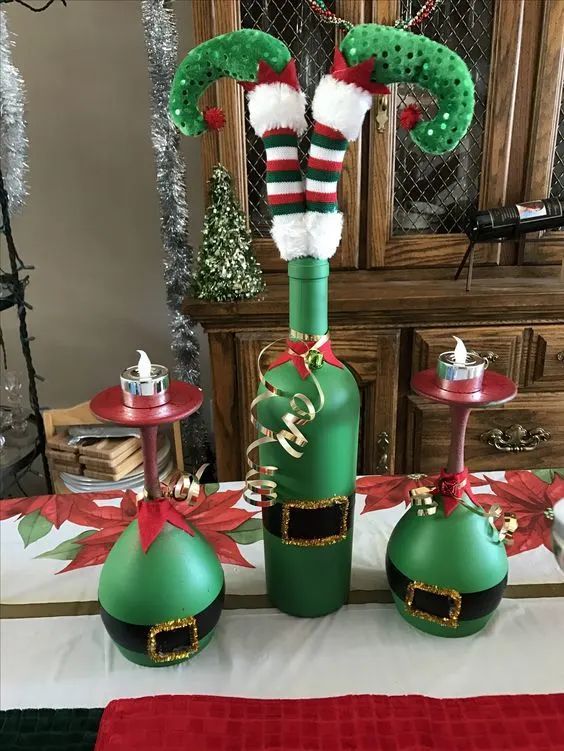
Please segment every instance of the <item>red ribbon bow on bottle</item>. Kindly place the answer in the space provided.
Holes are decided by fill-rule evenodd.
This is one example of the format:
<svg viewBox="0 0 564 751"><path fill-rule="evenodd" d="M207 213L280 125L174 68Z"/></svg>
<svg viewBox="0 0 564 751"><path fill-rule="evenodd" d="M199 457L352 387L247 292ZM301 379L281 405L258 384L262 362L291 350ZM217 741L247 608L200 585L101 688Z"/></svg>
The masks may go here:
<svg viewBox="0 0 564 751"><path fill-rule="evenodd" d="M137 517L141 544L143 551L147 552L164 527L167 522L193 536L194 532L188 524L185 519L174 507L168 498L161 498L154 500L145 500L139 501Z"/></svg>
<svg viewBox="0 0 564 751"><path fill-rule="evenodd" d="M329 340L319 346L315 346L319 343L312 341L297 341L287 340L287 350L283 353L269 366L268 371L287 361L292 361L297 371L302 379L306 379L311 373L311 368L308 362L308 357L310 353L317 352L322 356L322 360L330 364L340 368L344 367L334 354ZM315 369L315 365L311 366Z"/></svg>
<svg viewBox="0 0 564 751"><path fill-rule="evenodd" d="M435 490L442 496L444 513L448 517L454 510L465 494L472 502L477 503L470 487L468 468L464 468L460 473L447 473L446 469L442 469L439 476Z"/></svg>

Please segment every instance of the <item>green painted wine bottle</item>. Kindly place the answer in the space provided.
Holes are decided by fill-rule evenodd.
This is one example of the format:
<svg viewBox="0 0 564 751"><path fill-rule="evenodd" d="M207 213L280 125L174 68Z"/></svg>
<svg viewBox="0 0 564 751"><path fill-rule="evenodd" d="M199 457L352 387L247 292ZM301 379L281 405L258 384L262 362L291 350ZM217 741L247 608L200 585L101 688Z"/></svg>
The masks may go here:
<svg viewBox="0 0 564 751"><path fill-rule="evenodd" d="M316 408L315 418L298 428L307 442L299 447L301 457L292 456L280 441L265 443L259 449L260 465L275 466L276 498L274 505L263 509L264 541L267 591L272 604L286 613L306 617L320 616L336 610L346 602L349 594L352 550L355 480L356 476L360 401L358 388L352 372L332 355L330 340L316 351L314 345L328 333L328 293L329 261L306 257L288 263L290 311L289 349L293 344L299 352L312 347L306 357L291 356L266 372L267 383L289 395L300 394L306 396ZM284 427L283 416L292 412L291 398L277 396L258 403L257 416L260 423L275 432ZM260 385L258 394L265 393L265 385ZM310 367L304 374L304 358ZM304 405L298 396L297 405Z"/></svg>

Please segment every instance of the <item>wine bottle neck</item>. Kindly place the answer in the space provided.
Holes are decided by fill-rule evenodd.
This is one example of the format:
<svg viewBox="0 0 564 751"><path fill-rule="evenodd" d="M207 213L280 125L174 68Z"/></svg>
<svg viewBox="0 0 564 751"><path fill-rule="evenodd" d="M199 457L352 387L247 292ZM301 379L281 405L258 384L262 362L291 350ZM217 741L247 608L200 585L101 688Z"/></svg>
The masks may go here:
<svg viewBox="0 0 564 751"><path fill-rule="evenodd" d="M301 258L288 262L289 290L290 329L308 335L324 335L328 329L328 289L329 261L310 258Z"/></svg>

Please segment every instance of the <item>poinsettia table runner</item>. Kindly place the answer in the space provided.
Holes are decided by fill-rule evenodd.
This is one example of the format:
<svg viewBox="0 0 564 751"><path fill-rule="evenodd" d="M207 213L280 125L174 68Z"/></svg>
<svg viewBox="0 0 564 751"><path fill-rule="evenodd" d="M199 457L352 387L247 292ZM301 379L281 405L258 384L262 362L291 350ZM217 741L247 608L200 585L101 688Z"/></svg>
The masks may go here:
<svg viewBox="0 0 564 751"><path fill-rule="evenodd" d="M4 750L32 748L90 750L98 714L111 700L127 697L190 694L275 699L336 697L345 694L401 695L414 694L443 698L514 694L555 694L564 692L564 660L558 659L564 621L564 578L550 549L550 508L564 496L564 471L502 472L473 475L474 492L486 507L497 501L518 516L521 526L510 554L510 591L485 630L462 641L437 639L410 628L388 603L383 557L391 530L405 510L405 499L414 484L430 484L432 477L366 477L358 479L351 602L355 602L322 619L296 619L266 607L260 518L240 500L242 483L203 488L196 507L178 509L204 533L224 563L229 599L212 642L194 661L158 671L142 668L123 660L108 637L97 613L97 587L100 568L114 542L136 512L131 496L58 496L0 501L1 611L0 630L0 745ZM498 718L492 709L491 724L495 727ZM540 721L531 719L530 734Z"/></svg>
<svg viewBox="0 0 564 751"><path fill-rule="evenodd" d="M418 696L344 696L335 698L273 701L205 696L164 696L111 702L102 717L95 751L184 751L191 748L201 751L386 751L561 751L564 747L564 694L531 696L491 696L476 698L441 700Z"/></svg>
<svg viewBox="0 0 564 751"><path fill-rule="evenodd" d="M135 500L130 493L108 494L44 496L0 501L0 556L2 572L1 598L4 616L97 613L97 590L100 568L114 543L136 512ZM520 525L508 553L510 557L509 585L520 589L508 592L509 596L564 594L564 574L558 567L551 551L550 530L550 512L554 504L564 496L564 469L556 470L493 472L471 474L474 495L486 508L496 502L517 515ZM199 528L216 550L225 568L228 607L266 606L261 516L241 499L242 482L202 487L196 506L178 505L179 510ZM365 476L357 480L351 602L389 601L385 571L385 550L391 531L405 510L410 489L417 485L433 483L433 477L413 476Z"/></svg>

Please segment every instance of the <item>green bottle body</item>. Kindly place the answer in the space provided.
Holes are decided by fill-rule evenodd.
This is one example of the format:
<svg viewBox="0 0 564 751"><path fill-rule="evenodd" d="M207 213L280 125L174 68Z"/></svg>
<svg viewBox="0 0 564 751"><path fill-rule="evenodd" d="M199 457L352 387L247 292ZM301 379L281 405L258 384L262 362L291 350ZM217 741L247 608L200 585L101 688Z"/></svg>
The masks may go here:
<svg viewBox="0 0 564 751"><path fill-rule="evenodd" d="M151 626L199 614L215 600L222 590L224 579L222 567L214 550L196 529L192 535L167 523L145 554L142 549L139 537L138 521L134 520L124 531L111 550L102 569L99 586L99 600L101 607L114 618L127 624ZM136 652L116 643L117 648L129 660L143 666L158 667L176 664L183 659L165 663L154 662L147 653ZM211 641L215 628L199 640L198 653Z"/></svg>
<svg viewBox="0 0 564 751"><path fill-rule="evenodd" d="M434 500L439 502L436 514L429 516L418 516L416 508L412 505L394 528L388 544L387 558L409 580L459 592L464 602L464 594L485 592L503 583L508 575L508 562L505 547L486 517L473 512L459 503L449 516L445 516L441 496L435 496ZM459 620L456 627L446 626L411 614L404 600L395 594L391 578L388 574L394 600L399 612L410 624L427 633L444 637L461 637L476 633L486 625L498 606L503 593L503 585L499 590L498 594L488 605L489 612L477 618ZM470 506L474 505L466 495L463 500Z"/></svg>
<svg viewBox="0 0 564 751"><path fill-rule="evenodd" d="M357 459L360 399L355 378L345 365L342 369L325 362L314 372L326 402L313 421L299 428L307 440L301 458L294 458L277 442L264 444L259 450L260 464L278 467L273 478L276 482L277 504L292 501L314 501L342 496L354 499ZM290 544L264 527L264 543L267 590L272 604L288 614L305 617L316 617L335 611L347 601L350 587L353 527L352 505L346 537L330 544L301 546ZM290 332L321 336L327 332L327 293L329 269L328 262L309 258L289 262L290 292ZM318 408L319 397L311 375L303 380L291 361L281 364L266 373L269 384L292 394L304 393ZM282 416L291 411L289 399L275 396L258 404L258 418L260 423L276 431L283 427ZM258 393L264 392L265 388L261 386Z"/></svg>

